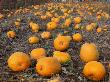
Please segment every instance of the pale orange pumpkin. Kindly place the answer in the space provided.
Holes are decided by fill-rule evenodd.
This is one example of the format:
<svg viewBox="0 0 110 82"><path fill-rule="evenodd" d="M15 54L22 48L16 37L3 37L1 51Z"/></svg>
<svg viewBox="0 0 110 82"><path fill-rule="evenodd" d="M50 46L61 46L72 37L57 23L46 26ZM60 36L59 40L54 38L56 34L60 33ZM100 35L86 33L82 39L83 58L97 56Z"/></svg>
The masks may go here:
<svg viewBox="0 0 110 82"><path fill-rule="evenodd" d="M88 31L92 31L94 29L92 25L91 26L90 24L86 26L86 30Z"/></svg>
<svg viewBox="0 0 110 82"><path fill-rule="evenodd" d="M47 81L50 82L62 82L61 78L60 77L56 77L58 78L55 78L51 80Z"/></svg>
<svg viewBox="0 0 110 82"><path fill-rule="evenodd" d="M87 62L91 61L95 61L99 59L99 53L97 47L94 43L86 43L82 45L80 51L80 57L82 61Z"/></svg>
<svg viewBox="0 0 110 82"><path fill-rule="evenodd" d="M57 60L58 58L58 60L61 64L66 63L71 60L71 58L70 54L66 52L54 51L53 54L53 58L54 56Z"/></svg>
<svg viewBox="0 0 110 82"><path fill-rule="evenodd" d="M51 33L49 32L43 32L41 35L42 38L45 39L49 39L51 37Z"/></svg>

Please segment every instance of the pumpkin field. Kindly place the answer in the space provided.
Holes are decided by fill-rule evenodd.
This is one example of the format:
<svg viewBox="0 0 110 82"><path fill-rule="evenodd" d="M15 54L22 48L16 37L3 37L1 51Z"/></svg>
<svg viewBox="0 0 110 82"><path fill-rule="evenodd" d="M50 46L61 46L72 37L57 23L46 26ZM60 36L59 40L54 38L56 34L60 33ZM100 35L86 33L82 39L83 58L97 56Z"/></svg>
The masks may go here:
<svg viewBox="0 0 110 82"><path fill-rule="evenodd" d="M34 5L26 7L20 7L19 9L15 9L11 10L7 13L0 13L0 82L110 82L110 3L102 2L84 2L62 3L56 3L52 2L54 3L49 3L37 5Z"/></svg>

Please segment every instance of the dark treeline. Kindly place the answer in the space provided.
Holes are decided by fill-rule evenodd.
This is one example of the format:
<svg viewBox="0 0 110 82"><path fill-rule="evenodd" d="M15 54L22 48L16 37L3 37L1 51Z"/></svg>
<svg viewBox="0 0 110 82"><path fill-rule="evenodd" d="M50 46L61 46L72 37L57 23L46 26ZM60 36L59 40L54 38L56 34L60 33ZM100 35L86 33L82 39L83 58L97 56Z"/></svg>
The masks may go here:
<svg viewBox="0 0 110 82"><path fill-rule="evenodd" d="M0 12L4 9L9 9L9 10L21 7L25 6L23 7L35 4L45 3L52 2L52 1L55 2L69 2L80 1L78 2L86 1L90 1L88 0L0 0ZM95 0L93 0L93 1L94 1ZM100 0L98 0L98 1L99 1Z"/></svg>
<svg viewBox="0 0 110 82"><path fill-rule="evenodd" d="M17 8L21 6L27 6L35 4L46 3L44 2L49 2L49 0L0 0L0 10L6 9L10 9Z"/></svg>

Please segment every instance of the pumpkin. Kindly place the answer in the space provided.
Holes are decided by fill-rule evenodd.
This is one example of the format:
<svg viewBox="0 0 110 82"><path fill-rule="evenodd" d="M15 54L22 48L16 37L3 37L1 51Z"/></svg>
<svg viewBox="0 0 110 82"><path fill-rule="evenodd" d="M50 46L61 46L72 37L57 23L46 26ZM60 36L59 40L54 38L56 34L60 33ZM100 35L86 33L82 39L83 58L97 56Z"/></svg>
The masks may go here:
<svg viewBox="0 0 110 82"><path fill-rule="evenodd" d="M93 26L91 25L87 25L86 28L87 31L92 31L93 30Z"/></svg>
<svg viewBox="0 0 110 82"><path fill-rule="evenodd" d="M30 65L31 64L30 59L28 55L22 52L16 52L14 53L9 57L7 63L8 61L8 67L14 71L22 71L28 68Z"/></svg>
<svg viewBox="0 0 110 82"><path fill-rule="evenodd" d="M69 46L69 45L71 38L70 36L58 36L54 41L54 48L59 51L63 51L67 49Z"/></svg>
<svg viewBox="0 0 110 82"><path fill-rule="evenodd" d="M49 32L43 32L41 35L42 38L45 39L49 39L51 37L51 33Z"/></svg>
<svg viewBox="0 0 110 82"><path fill-rule="evenodd" d="M74 19L74 23L78 24L82 21L81 17L75 17Z"/></svg>
<svg viewBox="0 0 110 82"><path fill-rule="evenodd" d="M84 76L88 78L89 79L96 81L102 80L105 76L106 75L106 71L105 68L102 63L95 61L91 61L87 63L84 67L83 72Z"/></svg>
<svg viewBox="0 0 110 82"><path fill-rule="evenodd" d="M56 77L58 78L55 78L51 80L47 81L50 82L62 82L60 77Z"/></svg>
<svg viewBox="0 0 110 82"><path fill-rule="evenodd" d="M40 58L37 63L36 65L36 69L37 73L41 75L41 76L45 76L49 77L53 75L54 74L56 74L60 72L61 70L61 65L56 58L50 57L42 57L44 58Z"/></svg>
<svg viewBox="0 0 110 82"><path fill-rule="evenodd" d="M99 15L96 17L98 21L101 20L102 16L101 18L101 15Z"/></svg>
<svg viewBox="0 0 110 82"><path fill-rule="evenodd" d="M52 18L51 21L57 23L59 23L60 19L58 18Z"/></svg>
<svg viewBox="0 0 110 82"><path fill-rule="evenodd" d="M8 31L7 34L8 38L14 38L16 35L17 34L13 31Z"/></svg>
<svg viewBox="0 0 110 82"><path fill-rule="evenodd" d="M80 51L80 57L82 61L86 62L93 61L97 61L99 58L99 53L97 47L94 43L86 43L82 45Z"/></svg>
<svg viewBox="0 0 110 82"><path fill-rule="evenodd" d="M15 21L15 26L19 27L20 26L20 22L19 21Z"/></svg>
<svg viewBox="0 0 110 82"><path fill-rule="evenodd" d="M54 30L57 26L58 25L54 22L50 22L48 23L47 24L47 30Z"/></svg>
<svg viewBox="0 0 110 82"><path fill-rule="evenodd" d="M41 16L42 21L43 20L46 20L47 18L47 16L45 15L43 16Z"/></svg>
<svg viewBox="0 0 110 82"><path fill-rule="evenodd" d="M74 27L75 30L77 30L81 28L81 24L76 24Z"/></svg>
<svg viewBox="0 0 110 82"><path fill-rule="evenodd" d="M97 31L99 34L102 30L103 29L99 27L98 29L97 27Z"/></svg>
<svg viewBox="0 0 110 82"><path fill-rule="evenodd" d="M29 23L31 24L29 24L33 32L38 32L40 28L38 24L31 22Z"/></svg>
<svg viewBox="0 0 110 82"><path fill-rule="evenodd" d="M1 19L5 16L3 14L0 14L0 19Z"/></svg>
<svg viewBox="0 0 110 82"><path fill-rule="evenodd" d="M34 44L39 42L39 38L35 36L31 36L28 40L30 44Z"/></svg>
<svg viewBox="0 0 110 82"><path fill-rule="evenodd" d="M71 60L71 55L70 57L69 53L65 52L55 51L53 53L53 57L55 57L61 64L66 63Z"/></svg>
<svg viewBox="0 0 110 82"><path fill-rule="evenodd" d="M78 33L74 34L73 35L72 38L73 36L73 41L79 42L82 41L82 35Z"/></svg>
<svg viewBox="0 0 110 82"><path fill-rule="evenodd" d="M39 59L43 57L46 57L46 50L43 48L35 48L37 49L33 49L30 54L31 58L34 59L38 60Z"/></svg>
<svg viewBox="0 0 110 82"><path fill-rule="evenodd" d="M70 18L69 18L65 20L64 26L69 27L72 22Z"/></svg>

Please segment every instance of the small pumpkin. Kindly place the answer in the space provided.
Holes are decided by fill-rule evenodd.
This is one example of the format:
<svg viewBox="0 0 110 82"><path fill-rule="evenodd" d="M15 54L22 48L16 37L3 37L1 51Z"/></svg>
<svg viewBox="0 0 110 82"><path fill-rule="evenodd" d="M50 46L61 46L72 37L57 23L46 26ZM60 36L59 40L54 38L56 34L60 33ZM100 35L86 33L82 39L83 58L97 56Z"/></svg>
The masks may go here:
<svg viewBox="0 0 110 82"><path fill-rule="evenodd" d="M47 23L47 30L55 30L53 29L57 28L57 24L54 22L51 22Z"/></svg>
<svg viewBox="0 0 110 82"><path fill-rule="evenodd" d="M110 62L108 66L109 68L110 70Z"/></svg>
<svg viewBox="0 0 110 82"><path fill-rule="evenodd" d="M91 25L87 25L86 28L87 31L92 31L93 30L93 26Z"/></svg>
<svg viewBox="0 0 110 82"><path fill-rule="evenodd" d="M51 21L57 23L59 23L60 19L58 18L52 18Z"/></svg>
<svg viewBox="0 0 110 82"><path fill-rule="evenodd" d="M51 80L47 81L50 82L62 82L61 78L60 77L56 77L58 78L55 78Z"/></svg>
<svg viewBox="0 0 110 82"><path fill-rule="evenodd" d="M69 27L72 22L70 18L69 18L65 20L64 25L64 26Z"/></svg>
<svg viewBox="0 0 110 82"><path fill-rule="evenodd" d="M31 36L28 40L30 44L34 44L39 42L39 38L35 36Z"/></svg>
<svg viewBox="0 0 110 82"><path fill-rule="evenodd" d="M53 14L49 12L47 12L46 15L51 18L52 16L53 18Z"/></svg>
<svg viewBox="0 0 110 82"><path fill-rule="evenodd" d="M38 32L40 28L38 24L31 22L29 23L31 24L29 24L33 32Z"/></svg>
<svg viewBox="0 0 110 82"><path fill-rule="evenodd" d="M101 15L99 15L96 17L98 21L101 20L102 16L101 18Z"/></svg>
<svg viewBox="0 0 110 82"><path fill-rule="evenodd" d="M19 21L15 21L15 26L19 27L20 26L20 22Z"/></svg>
<svg viewBox="0 0 110 82"><path fill-rule="evenodd" d="M59 51L63 51L69 47L69 45L71 38L70 36L65 36L59 35L61 36L57 36L57 37L54 41L54 48Z"/></svg>
<svg viewBox="0 0 110 82"><path fill-rule="evenodd" d="M81 17L75 17L74 19L74 23L78 24L81 23L82 20Z"/></svg>
<svg viewBox="0 0 110 82"><path fill-rule="evenodd" d="M46 20L47 18L47 16L45 15L43 16L41 16L42 21L43 20Z"/></svg>
<svg viewBox="0 0 110 82"><path fill-rule="evenodd" d="M42 38L45 39L49 39L51 37L51 33L49 32L43 32L41 35Z"/></svg>
<svg viewBox="0 0 110 82"><path fill-rule="evenodd" d="M46 57L46 50L43 48L35 48L37 49L33 49L30 54L31 58L34 59L38 60L39 59L43 57Z"/></svg>
<svg viewBox="0 0 110 82"><path fill-rule="evenodd" d="M102 28L98 27L100 28L97 28L97 32L99 33L102 32Z"/></svg>
<svg viewBox="0 0 110 82"><path fill-rule="evenodd" d="M82 41L82 35L78 33L74 34L73 35L72 38L73 36L73 41L79 42Z"/></svg>
<svg viewBox="0 0 110 82"><path fill-rule="evenodd" d="M81 24L76 24L74 27L75 30L77 30L81 28Z"/></svg>
<svg viewBox="0 0 110 82"><path fill-rule="evenodd" d="M3 14L0 14L0 19L1 19L5 16Z"/></svg>
<svg viewBox="0 0 110 82"><path fill-rule="evenodd" d="M16 35L17 34L13 31L8 31L7 34L8 38L14 38Z"/></svg>
<svg viewBox="0 0 110 82"><path fill-rule="evenodd" d="M57 60L58 58L58 61L62 64L67 62L71 60L71 55L70 57L69 53L65 52L55 51L53 53L53 58L54 56Z"/></svg>

